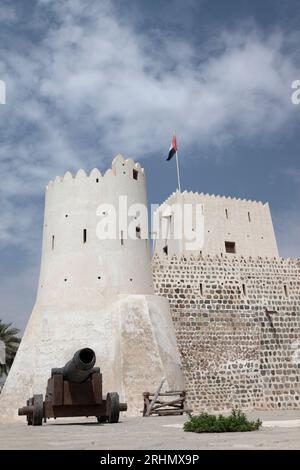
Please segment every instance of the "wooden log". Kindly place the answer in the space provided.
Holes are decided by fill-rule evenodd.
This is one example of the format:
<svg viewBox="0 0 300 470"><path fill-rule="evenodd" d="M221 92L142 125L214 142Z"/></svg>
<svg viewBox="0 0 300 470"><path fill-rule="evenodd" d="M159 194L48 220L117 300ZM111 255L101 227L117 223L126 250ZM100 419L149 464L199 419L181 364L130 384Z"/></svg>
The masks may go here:
<svg viewBox="0 0 300 470"><path fill-rule="evenodd" d="M155 407L156 409L166 405L169 406L173 406L171 405L182 403L182 399L176 399L178 400L174 400L169 402L165 402L161 404L155 405Z"/></svg>
<svg viewBox="0 0 300 470"><path fill-rule="evenodd" d="M161 390L166 379L167 378L163 377L157 390L154 396L153 401L152 399L148 407L147 411L145 415L147 417L149 417L151 413L151 411L158 397L159 393Z"/></svg>

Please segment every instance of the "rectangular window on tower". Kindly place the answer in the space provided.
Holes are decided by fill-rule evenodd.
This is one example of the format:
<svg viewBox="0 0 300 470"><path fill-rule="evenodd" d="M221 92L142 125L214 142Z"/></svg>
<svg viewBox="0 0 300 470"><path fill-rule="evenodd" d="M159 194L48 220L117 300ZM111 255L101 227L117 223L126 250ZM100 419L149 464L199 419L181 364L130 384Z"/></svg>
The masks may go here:
<svg viewBox="0 0 300 470"><path fill-rule="evenodd" d="M236 247L235 242L233 242L225 241L225 249L226 253L230 253L232 254L236 253Z"/></svg>
<svg viewBox="0 0 300 470"><path fill-rule="evenodd" d="M87 229L83 229L83 243L85 244L87 241Z"/></svg>
<svg viewBox="0 0 300 470"><path fill-rule="evenodd" d="M137 226L136 229L136 239L141 239L141 230L140 226Z"/></svg>

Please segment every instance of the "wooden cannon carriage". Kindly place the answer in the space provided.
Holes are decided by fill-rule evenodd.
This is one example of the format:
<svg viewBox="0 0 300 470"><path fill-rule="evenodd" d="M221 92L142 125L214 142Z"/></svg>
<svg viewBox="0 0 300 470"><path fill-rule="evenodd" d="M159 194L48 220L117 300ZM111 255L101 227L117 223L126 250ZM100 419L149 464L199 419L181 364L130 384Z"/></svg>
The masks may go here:
<svg viewBox="0 0 300 470"><path fill-rule="evenodd" d="M99 422L117 423L119 419L119 412L127 410L127 403L119 403L119 395L115 392L107 393L106 399L103 399L102 392L102 375L99 367L94 367L96 359L94 351L88 347L75 352L73 359L66 364L63 368L56 368L51 370L51 376L48 381L45 398L43 402L43 395L35 395L27 400L27 404L18 410L18 414L27 416L27 425L40 425L48 419L62 417L95 416Z"/></svg>

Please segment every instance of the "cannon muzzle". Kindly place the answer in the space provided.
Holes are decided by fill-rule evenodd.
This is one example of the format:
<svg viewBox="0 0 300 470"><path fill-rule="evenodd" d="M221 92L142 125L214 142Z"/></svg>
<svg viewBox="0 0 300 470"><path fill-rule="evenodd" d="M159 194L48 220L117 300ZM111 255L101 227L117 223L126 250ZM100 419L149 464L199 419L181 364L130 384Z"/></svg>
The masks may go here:
<svg viewBox="0 0 300 470"><path fill-rule="evenodd" d="M66 363L64 367L60 368L56 368L52 369L51 374L52 376L56 374L62 374L65 380L76 383L81 383L86 381L92 374L96 372L100 372L100 369L94 367L96 360L95 352L89 348L85 348L78 350L70 361Z"/></svg>

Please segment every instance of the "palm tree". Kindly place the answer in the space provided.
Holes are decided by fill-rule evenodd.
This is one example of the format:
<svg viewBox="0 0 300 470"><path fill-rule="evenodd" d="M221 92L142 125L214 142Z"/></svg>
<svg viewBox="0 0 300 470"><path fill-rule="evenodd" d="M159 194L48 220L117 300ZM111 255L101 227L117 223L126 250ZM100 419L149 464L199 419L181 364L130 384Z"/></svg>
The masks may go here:
<svg viewBox="0 0 300 470"><path fill-rule="evenodd" d="M0 364L0 377L5 374L7 375L9 370L10 369L17 351L21 340L17 335L20 333L19 329L12 327L12 324L8 324L4 323L0 319L0 342L3 342L5 346L5 364Z"/></svg>

